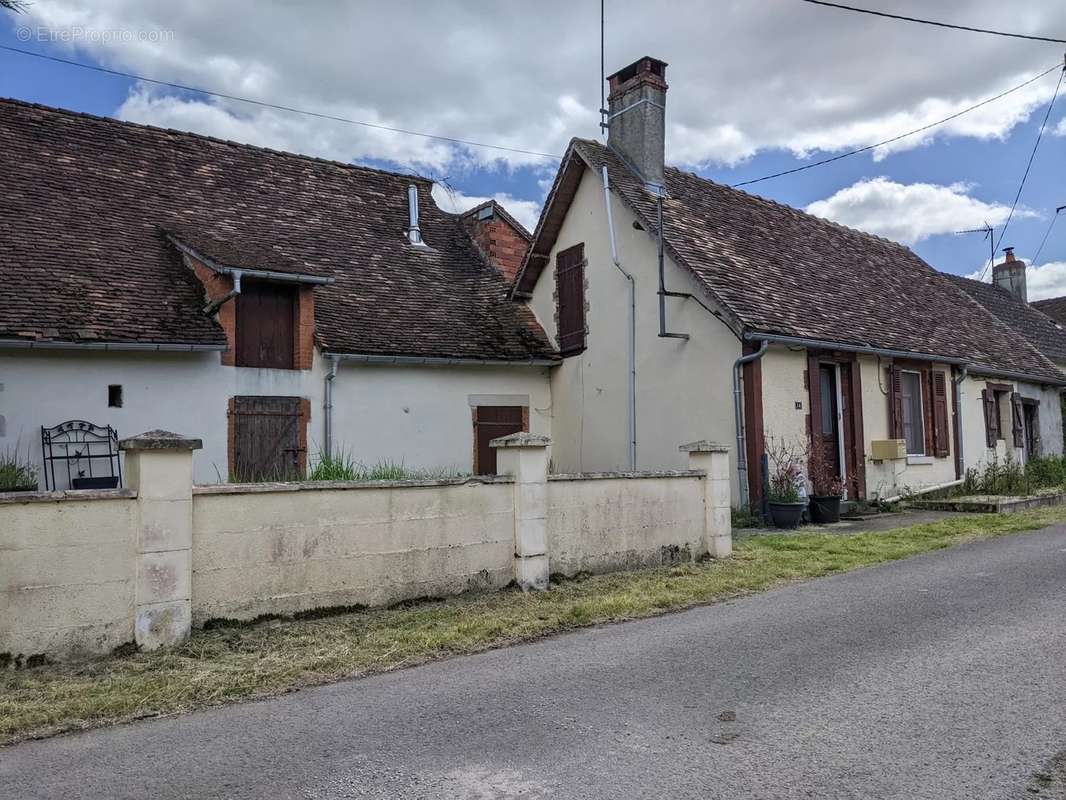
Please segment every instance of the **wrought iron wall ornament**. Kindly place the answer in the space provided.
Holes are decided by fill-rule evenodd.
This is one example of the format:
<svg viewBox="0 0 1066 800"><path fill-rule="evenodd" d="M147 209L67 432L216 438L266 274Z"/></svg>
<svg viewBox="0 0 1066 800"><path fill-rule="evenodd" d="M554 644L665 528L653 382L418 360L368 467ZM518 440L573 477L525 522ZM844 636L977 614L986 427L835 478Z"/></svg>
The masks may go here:
<svg viewBox="0 0 1066 800"><path fill-rule="evenodd" d="M57 490L56 462L60 462L61 470L65 468L68 487L75 489L106 488L119 488L122 482L117 431L111 426L100 426L84 420L70 420L51 427L42 427L41 432L46 490Z"/></svg>

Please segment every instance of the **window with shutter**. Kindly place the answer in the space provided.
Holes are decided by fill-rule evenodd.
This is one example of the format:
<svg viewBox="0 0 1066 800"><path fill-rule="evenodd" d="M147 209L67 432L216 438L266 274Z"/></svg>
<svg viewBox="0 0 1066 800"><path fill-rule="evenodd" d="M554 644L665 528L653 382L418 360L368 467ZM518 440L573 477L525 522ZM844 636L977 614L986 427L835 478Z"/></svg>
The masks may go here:
<svg viewBox="0 0 1066 800"><path fill-rule="evenodd" d="M236 300L236 335L235 360L236 366L287 369L294 369L294 342L297 290L294 286L260 281L246 280Z"/></svg>
<svg viewBox="0 0 1066 800"><path fill-rule="evenodd" d="M584 350L586 345L585 302L585 263L582 243L558 252L556 256L556 279L558 310L558 336L560 353L564 356L575 354Z"/></svg>
<svg viewBox="0 0 1066 800"><path fill-rule="evenodd" d="M999 435L999 418L998 407L994 392L986 388L982 390L981 395L984 415L986 436L986 446L989 448L995 448Z"/></svg>
<svg viewBox="0 0 1066 800"><path fill-rule="evenodd" d="M947 457L950 453L950 447L949 440L950 434L947 393L947 384L946 373L937 371L932 373L933 421L933 452L936 457Z"/></svg>
<svg viewBox="0 0 1066 800"><path fill-rule="evenodd" d="M903 428L903 406L901 378L901 371L897 366L888 367L889 396L889 419L890 439L904 439Z"/></svg>
<svg viewBox="0 0 1066 800"><path fill-rule="evenodd" d="M1012 433L1013 443L1016 448L1021 448L1025 447L1025 432L1022 399L1018 392L1011 392L1011 407Z"/></svg>

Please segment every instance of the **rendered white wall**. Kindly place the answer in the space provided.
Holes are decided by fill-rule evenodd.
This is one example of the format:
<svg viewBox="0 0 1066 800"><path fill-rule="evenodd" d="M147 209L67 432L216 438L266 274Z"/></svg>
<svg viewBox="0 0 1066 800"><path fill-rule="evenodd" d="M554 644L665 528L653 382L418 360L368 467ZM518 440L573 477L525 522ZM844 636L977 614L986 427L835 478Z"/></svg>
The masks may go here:
<svg viewBox="0 0 1066 800"><path fill-rule="evenodd" d="M204 448L194 454L194 481L203 484L227 480L227 401L235 395L279 395L309 398L312 416L308 431L309 461L323 445L323 395L326 364L316 353L313 369L305 371L239 368L220 365L219 353L134 353L87 351L0 351L0 413L5 421L0 450L17 446L35 466L41 467L40 429L73 418L115 426L121 437L160 428L203 439ZM362 367L347 361L341 365L334 392L334 440L349 449L354 457L369 464L386 458L412 467L472 469L473 430L469 397L477 395L529 396L532 432L549 433L550 386L547 367ZM107 408L109 384L123 385L123 408Z"/></svg>
<svg viewBox="0 0 1066 800"><path fill-rule="evenodd" d="M601 177L586 170L548 262L535 288L530 305L545 330L555 340L554 253L582 242L587 260L587 351L569 358L552 372L552 467L554 472L608 471L628 468L628 390L629 284L612 263ZM667 299L668 330L690 334L690 340L659 338L658 279L655 241L646 231L633 229L634 215L613 195L612 206L618 254L625 269L635 276L637 311L637 469L673 469L686 467L686 457L677 451L677 443L705 439L731 444L735 442L730 376L733 362L741 354L741 345L730 329L692 300ZM668 259L665 278L668 290L691 293L710 302L688 273ZM729 458L735 467L735 452Z"/></svg>

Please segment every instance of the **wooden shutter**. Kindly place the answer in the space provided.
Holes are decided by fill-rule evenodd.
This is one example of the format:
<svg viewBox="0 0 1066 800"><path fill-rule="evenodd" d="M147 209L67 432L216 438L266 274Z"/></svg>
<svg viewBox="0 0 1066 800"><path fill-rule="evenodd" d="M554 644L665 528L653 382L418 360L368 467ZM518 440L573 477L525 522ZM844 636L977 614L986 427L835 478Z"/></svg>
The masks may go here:
<svg viewBox="0 0 1066 800"><path fill-rule="evenodd" d="M889 423L890 439L903 439L903 406L901 380L901 370L894 365L888 368L889 396Z"/></svg>
<svg viewBox="0 0 1066 800"><path fill-rule="evenodd" d="M296 303L296 288L290 285L250 280L245 280L241 292L236 299L236 366L291 369L294 365L294 327Z"/></svg>
<svg viewBox="0 0 1066 800"><path fill-rule="evenodd" d="M947 385L946 375L943 371L932 372L933 428L933 452L936 457L947 457L950 452L949 438L950 434L948 410Z"/></svg>
<svg viewBox="0 0 1066 800"><path fill-rule="evenodd" d="M559 252L556 257L556 277L558 308L558 336L560 353L564 356L580 352L586 348L585 297L585 264L582 243Z"/></svg>
<svg viewBox="0 0 1066 800"><path fill-rule="evenodd" d="M306 461L304 401L298 397L254 396L239 396L232 398L230 419L232 451L230 465L231 479L238 481L262 481L295 480L301 478Z"/></svg>
<svg viewBox="0 0 1066 800"><path fill-rule="evenodd" d="M982 390L981 395L985 421L986 441L987 448L995 448L999 433L999 423L994 393L987 388Z"/></svg>
<svg viewBox="0 0 1066 800"><path fill-rule="evenodd" d="M474 409L475 452L475 474L497 474L497 457L496 450L488 445L493 439L526 430L525 422L527 410L520 406L479 406Z"/></svg>
<svg viewBox="0 0 1066 800"><path fill-rule="evenodd" d="M1011 392L1012 427L1013 443L1016 448L1023 448L1025 445L1025 433L1022 400L1021 395L1017 392Z"/></svg>

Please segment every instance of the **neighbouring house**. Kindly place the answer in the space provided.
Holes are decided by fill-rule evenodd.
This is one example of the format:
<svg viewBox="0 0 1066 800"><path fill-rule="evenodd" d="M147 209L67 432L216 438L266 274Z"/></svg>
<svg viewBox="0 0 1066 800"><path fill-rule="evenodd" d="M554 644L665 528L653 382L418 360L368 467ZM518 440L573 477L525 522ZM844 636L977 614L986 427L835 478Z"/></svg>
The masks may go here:
<svg viewBox="0 0 1066 800"><path fill-rule="evenodd" d="M2 99L0 106L0 146L5 154L0 189L0 451L16 448L40 466L42 429L73 419L113 426L121 436L164 427L203 439L193 463L196 481L282 477L303 473L320 452L343 453L369 465L385 459L412 467L495 473L491 438L519 431L550 432L549 370L558 356L529 309L507 297L530 237L496 202L460 215L444 213L430 198L431 183L425 179ZM57 488L67 488L64 462L57 471Z"/></svg>
<svg viewBox="0 0 1066 800"><path fill-rule="evenodd" d="M811 454L808 467L825 465L842 478L850 498L886 498L955 481L966 469L1006 455L1022 458L1037 439L1042 452L1060 453L1063 445L1046 433L1061 424L1058 396L1066 378L1039 347L905 247L664 165L666 63L647 56L609 77L608 142L574 139L565 154L512 294L527 303L560 351L563 363L551 371L553 460L556 470L579 471L684 465L675 442L706 437L733 444L733 496L736 503L763 497L764 456L770 439L800 443ZM1036 403L1042 434L1028 437L1019 404Z"/></svg>

